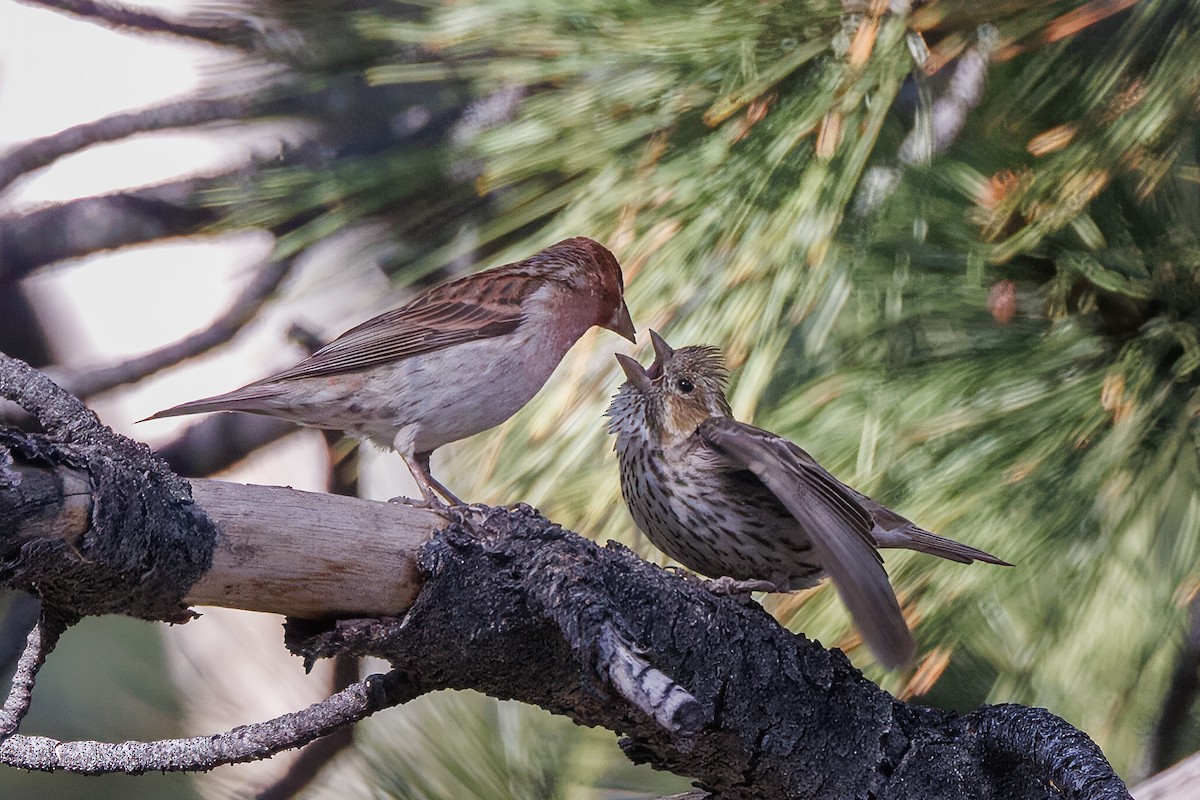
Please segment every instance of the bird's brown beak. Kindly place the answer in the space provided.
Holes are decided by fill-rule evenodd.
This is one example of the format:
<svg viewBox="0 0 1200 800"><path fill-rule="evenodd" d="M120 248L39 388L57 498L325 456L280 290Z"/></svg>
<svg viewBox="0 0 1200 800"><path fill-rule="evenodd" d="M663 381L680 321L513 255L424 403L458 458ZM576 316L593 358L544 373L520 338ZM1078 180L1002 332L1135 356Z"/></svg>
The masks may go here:
<svg viewBox="0 0 1200 800"><path fill-rule="evenodd" d="M653 370L655 365L660 368L664 363L672 358L675 352L656 331L650 329L649 333L655 354L655 362L651 369Z"/></svg>
<svg viewBox="0 0 1200 800"><path fill-rule="evenodd" d="M630 383L643 392L649 391L652 386L652 380L650 376L637 360L629 356L621 354L616 354L615 356Z"/></svg>
<svg viewBox="0 0 1200 800"><path fill-rule="evenodd" d="M629 311L624 301L622 301L610 320L601 326L617 333L627 339L631 342L636 343L635 334L635 328Z"/></svg>

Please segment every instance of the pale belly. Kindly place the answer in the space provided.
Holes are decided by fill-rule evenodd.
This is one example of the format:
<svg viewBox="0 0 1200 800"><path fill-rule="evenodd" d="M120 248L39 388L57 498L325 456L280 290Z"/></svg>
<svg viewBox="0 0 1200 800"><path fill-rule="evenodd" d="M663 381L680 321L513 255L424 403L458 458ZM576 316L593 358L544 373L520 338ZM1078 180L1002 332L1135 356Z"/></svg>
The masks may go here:
<svg viewBox="0 0 1200 800"><path fill-rule="evenodd" d="M398 433L410 452L423 453L498 425L520 410L542 387L571 344L534 339L527 341L518 334L470 343L406 359L373 369L302 381L304 385L278 401L286 404L286 416L301 424L323 428L340 429L388 448L395 448Z"/></svg>

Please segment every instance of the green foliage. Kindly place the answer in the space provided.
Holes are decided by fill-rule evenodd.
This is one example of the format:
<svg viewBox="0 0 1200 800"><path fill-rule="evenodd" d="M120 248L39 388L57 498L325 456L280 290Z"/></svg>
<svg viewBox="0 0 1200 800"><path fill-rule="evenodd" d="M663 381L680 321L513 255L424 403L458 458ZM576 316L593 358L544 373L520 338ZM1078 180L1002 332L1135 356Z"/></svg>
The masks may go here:
<svg viewBox="0 0 1200 800"><path fill-rule="evenodd" d="M678 345L706 342L723 346L734 369L734 413L794 438L842 478L927 526L1008 558L1015 569L938 563L919 555L890 555L889 569L929 658L918 677L935 682L930 701L962 709L997 700L1045 705L1095 736L1121 771L1135 772L1185 625L1184 605L1200 584L1200 495L1197 458L1200 369L1200 178L1196 116L1200 103L1200 3L1120 3L934 0L899 14L897 3L478 0L402 5L355 14L338 36L360 36L368 57L347 60L370 82L447 115L471 98L478 104L440 137L410 142L398 153L369 153L322 170L286 164L208 199L231 209L231 225L291 226L282 246L299 248L370 216L391 219L411 274L424 274L475 248L491 263L520 258L561 237L589 234L609 244L623 261L634 318ZM483 502L529 501L576 530L633 544L652 559L623 506L601 412L620 381L609 334L593 332L575 349L533 405L496 432L447 450L462 495ZM767 601L788 624L866 660L832 591ZM442 796L443 788L410 789L398 796ZM908 676L873 674L902 691ZM986 66L986 84L972 80L969 65ZM534 769L524 786L552 779Z"/></svg>
<svg viewBox="0 0 1200 800"><path fill-rule="evenodd" d="M1200 525L1195 418L1198 357L1195 129L1200 13L1193 3L1144 3L1110 20L1082 19L1075 3L1004 3L983 14L974 3L930 2L912 15L848 15L840 4L714 2L704 5L495 0L434 7L421 24L363 21L370 35L428 48L428 63L378 66L373 81L405 81L415 69L469 79L479 95L518 85L528 94L512 120L480 133L463 146L482 167L477 185L497 203L494 229L508 233L542 222L504 252L515 258L561 236L588 233L612 244L626 267L633 316L679 345L702 341L723 345L735 369L734 412L796 438L838 474L925 524L1014 560L1015 570L932 562L924 556L891 556L888 565L926 648L952 653L932 699L965 708L986 700L1045 704L1096 736L1121 770L1132 771L1156 711L1184 623L1183 602L1199 581ZM530 410L454 455L474 499L525 498L581 531L639 543L620 498L599 412L619 381L607 338L592 338L576 351ZM928 163L896 155L910 129L939 122L919 103L914 121L903 112L918 26L940 57L962 51L993 59L981 101L949 149L927 145ZM831 591L771 603L790 623L828 642L855 642ZM915 87L926 102L963 94L951 64ZM896 180L869 196L870 181L891 174ZM996 26L976 45L975 26ZM905 677L876 675L899 690Z"/></svg>
<svg viewBox="0 0 1200 800"><path fill-rule="evenodd" d="M603 730L582 728L539 709L513 702L502 702L471 692L439 693L413 701L400 710L364 724L358 750L365 784L362 793L348 792L344 783L330 787L329 797L410 800L460 800L464 798L488 798L492 800L636 800L686 790L689 784L677 777L634 766L615 751L614 735Z"/></svg>

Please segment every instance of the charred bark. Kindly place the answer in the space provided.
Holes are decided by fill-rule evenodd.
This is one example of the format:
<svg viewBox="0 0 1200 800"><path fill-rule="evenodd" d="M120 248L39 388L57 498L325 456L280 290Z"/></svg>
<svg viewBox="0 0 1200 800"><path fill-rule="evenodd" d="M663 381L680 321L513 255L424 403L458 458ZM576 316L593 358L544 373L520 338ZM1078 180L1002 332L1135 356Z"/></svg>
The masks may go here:
<svg viewBox="0 0 1200 800"><path fill-rule="evenodd" d="M528 507L461 509L445 514L337 498L274 489L197 481L195 505L182 484L143 448L106 430L31 370L0 357L0 392L27 405L50 434L5 433L0 459L0 583L32 591L64 618L107 612L170 620L204 585L243 599L264 575L220 554L247 531L245 495L263 509L275 498L293 499L292 521L327 510L332 524L359 510L425 533L395 548L412 552L415 570L385 571L370 554L358 558L406 589L389 602L394 611L287 623L286 645L306 658L376 655L392 663L387 676L373 676L302 712L210 737L149 743L60 743L40 737L11 736L0 743L0 762L23 768L90 772L207 769L218 764L264 757L324 736L373 712L437 689L469 688L538 705L582 724L603 726L623 734L628 757L693 779L714 798L900 798L989 800L1129 798L1127 791L1090 738L1045 710L1002 704L959 715L900 702L866 679L843 654L785 630L759 606L713 595L697 582L660 570L618 544L602 547L556 525ZM343 525L340 535L296 540L300 524L283 525L241 548L278 572L271 579L299 583L328 550L364 553L342 539L357 535L378 542L381 531ZM57 630L31 635L22 676L5 711L18 723L33 686L33 676ZM334 606L353 608L352 584ZM304 557L271 559L292 549Z"/></svg>

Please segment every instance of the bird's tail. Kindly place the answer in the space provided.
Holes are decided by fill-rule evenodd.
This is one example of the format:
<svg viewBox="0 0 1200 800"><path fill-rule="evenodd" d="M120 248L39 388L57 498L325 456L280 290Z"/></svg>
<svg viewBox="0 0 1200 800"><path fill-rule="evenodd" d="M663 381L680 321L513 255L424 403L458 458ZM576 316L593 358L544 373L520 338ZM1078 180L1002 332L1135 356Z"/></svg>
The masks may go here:
<svg viewBox="0 0 1200 800"><path fill-rule="evenodd" d="M155 413L138 422L169 417L220 411L244 411L254 413L262 413L269 412L269 406L263 401L274 397L275 393L256 387L252 388L248 386L227 393L187 402Z"/></svg>
<svg viewBox="0 0 1200 800"><path fill-rule="evenodd" d="M887 541L880 541L880 547L898 547L917 551L965 564L977 561L1003 566L1014 565L984 551L911 525L904 529L892 532Z"/></svg>

